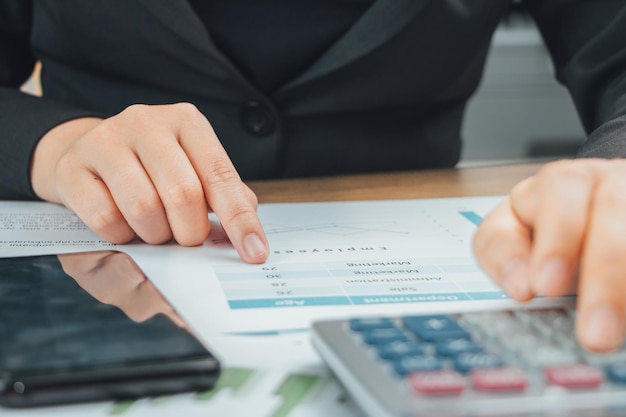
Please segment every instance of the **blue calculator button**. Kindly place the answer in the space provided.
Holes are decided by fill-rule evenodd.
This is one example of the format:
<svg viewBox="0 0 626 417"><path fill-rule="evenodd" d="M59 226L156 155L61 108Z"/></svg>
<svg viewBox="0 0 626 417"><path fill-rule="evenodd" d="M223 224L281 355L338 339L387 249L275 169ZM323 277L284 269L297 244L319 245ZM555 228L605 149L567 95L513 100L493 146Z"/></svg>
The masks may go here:
<svg viewBox="0 0 626 417"><path fill-rule="evenodd" d="M412 316L404 317L403 321L405 326L417 335L421 340L430 342L446 340L452 338L470 338L469 332L463 328L454 320L448 316L442 315L431 315L429 316Z"/></svg>
<svg viewBox="0 0 626 417"><path fill-rule="evenodd" d="M380 329L375 329L364 331L362 334L364 343L371 345L380 345L390 343L396 341L402 341L400 342L410 341L406 331L398 328L382 328Z"/></svg>
<svg viewBox="0 0 626 417"><path fill-rule="evenodd" d="M504 363L500 357L494 354L486 352L480 352L476 353L460 353L454 360L454 365L457 371L463 373L467 373L472 370L477 369L502 367Z"/></svg>
<svg viewBox="0 0 626 417"><path fill-rule="evenodd" d="M608 377L612 382L622 384L626 384L626 363L621 362L619 363L612 364L606 367L606 373Z"/></svg>
<svg viewBox="0 0 626 417"><path fill-rule="evenodd" d="M396 341L384 345L378 346L378 354L381 359L392 360L407 356L415 356L424 355L426 350L424 346L412 341Z"/></svg>
<svg viewBox="0 0 626 417"><path fill-rule="evenodd" d="M393 370L400 376L404 376L414 372L433 371L442 369L444 363L440 358L433 356L419 355L417 356L409 356L401 358L393 363Z"/></svg>
<svg viewBox="0 0 626 417"><path fill-rule="evenodd" d="M388 318L365 318L361 319L351 319L349 322L349 328L353 331L360 332L373 329L380 328L393 328L394 326L393 321Z"/></svg>
<svg viewBox="0 0 626 417"><path fill-rule="evenodd" d="M477 353L483 351L482 347L471 340L463 337L464 338L455 338L437 342L435 344L435 349L438 354L442 356L451 357L455 357L462 353Z"/></svg>

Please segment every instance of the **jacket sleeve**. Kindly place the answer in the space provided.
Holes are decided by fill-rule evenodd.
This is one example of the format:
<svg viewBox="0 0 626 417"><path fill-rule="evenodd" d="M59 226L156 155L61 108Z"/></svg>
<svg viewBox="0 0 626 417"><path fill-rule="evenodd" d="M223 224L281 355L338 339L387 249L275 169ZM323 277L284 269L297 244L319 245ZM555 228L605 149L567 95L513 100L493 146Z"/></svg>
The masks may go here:
<svg viewBox="0 0 626 417"><path fill-rule="evenodd" d="M584 127L590 136L577 152L579 157L626 157L626 0L526 0L529 10L537 23L553 59L557 79L569 89Z"/></svg>
<svg viewBox="0 0 626 417"><path fill-rule="evenodd" d="M0 5L0 199L36 199L30 183L30 168L32 153L38 141L48 130L65 121L92 114L91 112L23 93L18 89L29 77L34 69L36 58L30 45L30 37L32 22L32 2L28 0L1 0Z"/></svg>

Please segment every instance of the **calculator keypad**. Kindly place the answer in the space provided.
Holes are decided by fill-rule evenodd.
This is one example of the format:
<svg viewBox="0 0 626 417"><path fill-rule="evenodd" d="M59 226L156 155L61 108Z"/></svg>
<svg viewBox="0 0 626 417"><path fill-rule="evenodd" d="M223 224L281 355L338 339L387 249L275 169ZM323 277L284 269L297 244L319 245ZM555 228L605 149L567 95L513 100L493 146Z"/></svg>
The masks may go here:
<svg viewBox="0 0 626 417"><path fill-rule="evenodd" d="M433 396L456 396L472 392L476 395L485 394L539 392L551 387L569 390L592 390L605 389L613 385L626 385L626 349L603 355L589 353L578 345L573 334L575 314L570 308L465 313L450 315L409 316L395 319L351 319L346 327L354 341L364 347L379 366L386 367L392 376L416 395Z"/></svg>

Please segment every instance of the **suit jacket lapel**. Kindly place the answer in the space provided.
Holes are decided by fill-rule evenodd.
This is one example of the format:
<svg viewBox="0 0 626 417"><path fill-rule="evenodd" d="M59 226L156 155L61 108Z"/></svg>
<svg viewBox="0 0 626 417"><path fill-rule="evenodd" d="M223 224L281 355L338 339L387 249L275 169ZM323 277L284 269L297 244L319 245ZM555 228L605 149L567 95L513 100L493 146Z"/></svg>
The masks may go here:
<svg viewBox="0 0 626 417"><path fill-rule="evenodd" d="M186 0L138 0L138 2L152 14L156 18L164 24L165 28L173 32L185 41L193 45L199 49L206 50L211 41L207 31L200 20Z"/></svg>
<svg viewBox="0 0 626 417"><path fill-rule="evenodd" d="M233 71L240 76L238 69L220 52L213 42L208 31L187 0L136 0L157 19L161 21L166 29L172 32L185 42L194 46L201 53L208 55Z"/></svg>
<svg viewBox="0 0 626 417"><path fill-rule="evenodd" d="M286 85L280 88L278 92L307 82L313 79L331 72L366 54L379 46L396 34L407 24L429 3L434 0L377 0L349 30L310 67L303 73Z"/></svg>
<svg viewBox="0 0 626 417"><path fill-rule="evenodd" d="M377 0L351 28L308 69L286 85L280 88L275 94L304 83L337 69L366 54L379 46L397 33L417 15L426 5L435 0ZM196 14L187 0L136 0L156 18L161 21L166 29L171 31L184 41L194 46L201 53L205 53L228 68L242 80L248 83L237 68L216 47L203 23Z"/></svg>

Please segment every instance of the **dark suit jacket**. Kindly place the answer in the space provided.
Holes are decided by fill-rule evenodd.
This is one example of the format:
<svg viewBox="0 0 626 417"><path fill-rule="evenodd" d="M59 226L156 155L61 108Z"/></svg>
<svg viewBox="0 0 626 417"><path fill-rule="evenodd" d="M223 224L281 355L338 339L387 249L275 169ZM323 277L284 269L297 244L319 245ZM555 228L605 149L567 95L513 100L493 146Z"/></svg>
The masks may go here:
<svg viewBox="0 0 626 417"><path fill-rule="evenodd" d="M244 180L454 166L461 150L460 129L465 102L478 85L492 32L510 4L504 0L377 0L355 25L309 68L268 96L257 90L213 44L210 35L186 0L0 0L0 86L0 198L34 198L28 179L29 160L36 142L48 129L68 119L88 115L110 116L135 103L192 102L208 117ZM558 77L570 90L587 130L594 133L581 151L583 155L626 156L626 0L526 0L553 55ZM29 97L15 90L29 75L36 58L43 63L42 79L45 99Z"/></svg>

